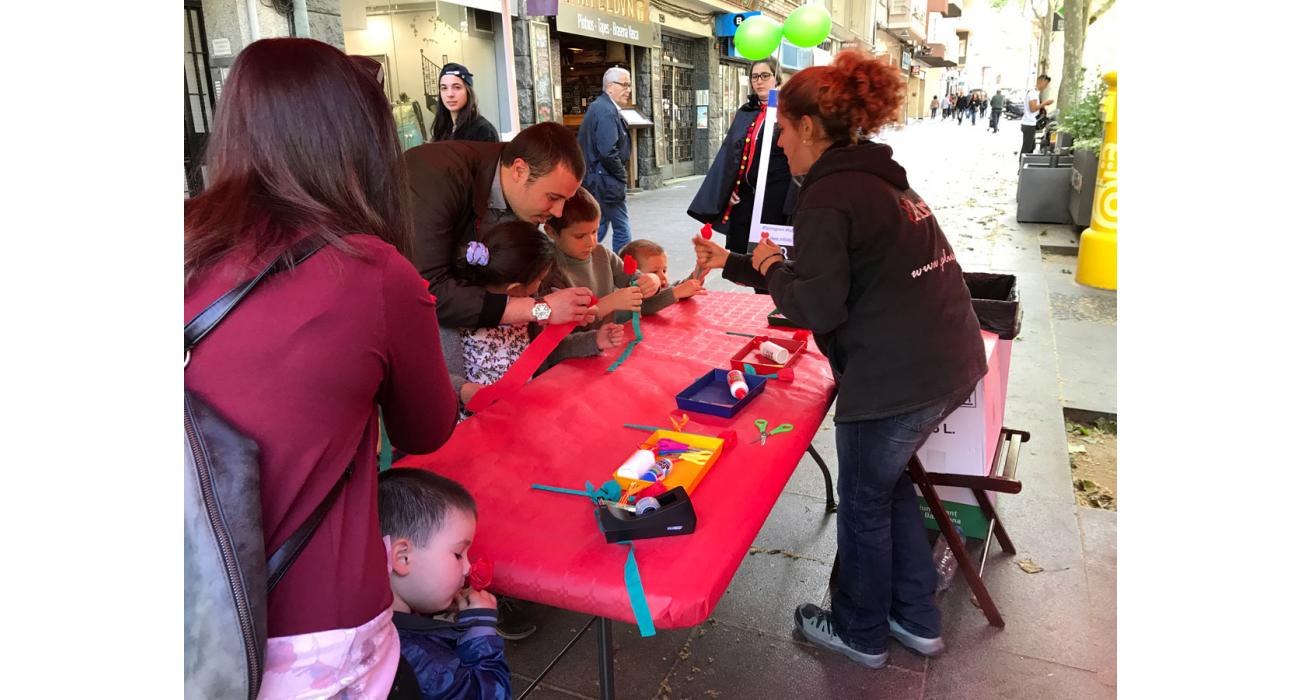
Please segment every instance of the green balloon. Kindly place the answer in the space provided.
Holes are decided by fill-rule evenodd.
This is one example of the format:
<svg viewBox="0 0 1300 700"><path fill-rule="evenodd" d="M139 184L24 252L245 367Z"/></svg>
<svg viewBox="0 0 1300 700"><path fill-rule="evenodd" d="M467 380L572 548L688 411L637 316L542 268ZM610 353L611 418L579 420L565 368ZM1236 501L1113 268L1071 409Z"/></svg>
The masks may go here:
<svg viewBox="0 0 1300 700"><path fill-rule="evenodd" d="M831 29L832 21L830 14L824 7L812 5L806 5L798 8L789 15L784 25L784 36L790 43L800 47L813 47L823 42L829 35Z"/></svg>
<svg viewBox="0 0 1300 700"><path fill-rule="evenodd" d="M769 17L761 15L747 18L737 27L734 41L737 52L751 61L755 61L770 57L780 44L782 35L782 26Z"/></svg>

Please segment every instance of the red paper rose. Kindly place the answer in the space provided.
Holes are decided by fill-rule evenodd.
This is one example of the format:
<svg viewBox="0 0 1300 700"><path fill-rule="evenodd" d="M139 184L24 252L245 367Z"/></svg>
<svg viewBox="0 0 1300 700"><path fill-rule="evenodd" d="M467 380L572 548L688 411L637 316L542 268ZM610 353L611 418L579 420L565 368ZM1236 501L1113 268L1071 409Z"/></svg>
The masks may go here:
<svg viewBox="0 0 1300 700"><path fill-rule="evenodd" d="M711 239L713 233L713 229L710 223L705 223L701 228L700 233L703 238L707 240Z"/></svg>
<svg viewBox="0 0 1300 700"><path fill-rule="evenodd" d="M634 274L637 270L637 264L635 258L630 255L624 255L623 258L625 274L630 275Z"/></svg>
<svg viewBox="0 0 1300 700"><path fill-rule="evenodd" d="M491 585L492 577L494 569L494 565L491 561L479 558L472 564L469 576L469 583L470 587L477 591L482 591Z"/></svg>

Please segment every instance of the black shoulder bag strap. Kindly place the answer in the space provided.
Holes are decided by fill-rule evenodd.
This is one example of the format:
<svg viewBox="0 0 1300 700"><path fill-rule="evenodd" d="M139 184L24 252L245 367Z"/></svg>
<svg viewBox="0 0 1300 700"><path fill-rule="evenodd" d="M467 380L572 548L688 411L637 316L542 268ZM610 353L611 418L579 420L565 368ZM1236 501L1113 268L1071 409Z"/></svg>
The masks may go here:
<svg viewBox="0 0 1300 700"><path fill-rule="evenodd" d="M299 242L275 260L254 277L238 285L214 301L185 325L185 361L187 365L192 350L220 321L262 281L272 275L302 264L325 245L324 238L310 237ZM314 510L305 523L301 526L268 558L267 569L268 592L272 590L305 546L343 489L346 482L354 470L354 464L349 464L320 505Z"/></svg>

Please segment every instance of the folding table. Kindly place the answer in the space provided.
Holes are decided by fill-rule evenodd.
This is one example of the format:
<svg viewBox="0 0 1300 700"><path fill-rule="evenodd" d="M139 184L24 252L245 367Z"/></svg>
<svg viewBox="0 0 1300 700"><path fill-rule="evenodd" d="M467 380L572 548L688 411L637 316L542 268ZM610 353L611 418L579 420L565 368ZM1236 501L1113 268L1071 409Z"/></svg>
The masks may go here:
<svg viewBox="0 0 1300 700"><path fill-rule="evenodd" d="M774 307L770 297L746 292L711 292L679 303L642 320L644 340L615 372L606 371L616 353L564 362L535 378L518 391L459 425L450 440L435 454L403 457L395 466L427 468L461 482L476 497L479 515L476 539L470 555L495 562L493 592L596 616L601 697L613 698L613 657L610 620L635 621L623 577L629 546L606 543L588 499L529 489L532 483L581 489L588 480L599 487L648 435L622 426L626 423L669 427L670 414L680 415L674 396L708 370L728 367L729 358L746 342L726 331L782 336L790 331L767 327L767 315ZM694 414L684 431L715 435L732 427L740 439L723 453L691 496L699 521L692 535L635 541L635 556L655 627L687 628L707 621L828 412L836 389L827 360L811 346L793 365L794 382L769 381L764 392L730 421ZM758 434L753 422L763 417L772 425L793 423L794 431L769 437L765 445L749 442ZM817 456L828 486L828 511L834 512L828 469Z"/></svg>

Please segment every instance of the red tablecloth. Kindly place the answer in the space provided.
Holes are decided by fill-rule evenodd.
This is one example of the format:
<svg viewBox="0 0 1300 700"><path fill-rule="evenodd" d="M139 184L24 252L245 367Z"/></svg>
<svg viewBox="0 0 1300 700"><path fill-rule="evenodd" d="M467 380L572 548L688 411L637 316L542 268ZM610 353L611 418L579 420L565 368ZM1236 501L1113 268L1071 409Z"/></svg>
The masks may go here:
<svg viewBox="0 0 1300 700"><path fill-rule="evenodd" d="M617 354L564 362L458 427L449 442L435 454L401 459L397 465L425 467L463 483L477 500L480 520L471 554L495 561L494 592L631 623L634 619L623 579L628 546L605 543L588 498L531 490L533 483L581 489L587 480L599 487L649 433L621 427L624 422L672 428L667 417L676 410L675 395L711 368L729 368L729 359L748 339L724 334L725 330L790 337L786 329L769 329L765 317L774 307L768 295L712 292L643 319L644 340L616 372L605 372ZM794 364L795 383L768 380L765 391L732 420L697 416L684 430L715 435L729 426L737 430L740 444L724 452L692 495L699 525L692 535L635 541L636 556L653 620L659 628L691 627L706 620L722 595L828 411L835 392L829 365L810 340L808 352ZM754 419L766 418L772 427L789 421L795 431L770 437L765 447L748 442L757 436Z"/></svg>

